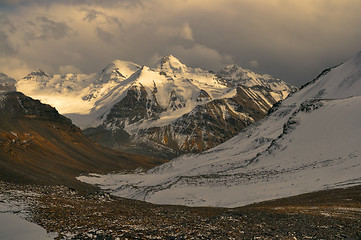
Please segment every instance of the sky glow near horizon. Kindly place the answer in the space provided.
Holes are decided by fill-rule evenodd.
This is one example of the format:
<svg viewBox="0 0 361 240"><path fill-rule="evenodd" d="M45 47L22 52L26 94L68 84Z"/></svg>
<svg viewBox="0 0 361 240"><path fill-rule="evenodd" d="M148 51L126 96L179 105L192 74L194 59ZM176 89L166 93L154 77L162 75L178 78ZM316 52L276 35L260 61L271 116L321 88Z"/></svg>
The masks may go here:
<svg viewBox="0 0 361 240"><path fill-rule="evenodd" d="M153 66L163 55L173 54L188 66L199 67L215 71L226 65L233 63L261 74L266 73L298 86L310 81L324 69L339 64L361 50L361 29L358 25L361 21L361 0L321 0L317 1L307 0L300 1L292 0L211 0L175 0L171 1L159 0L107 0L103 1L87 0L0 0L0 71L14 78L21 78L33 70L41 69L51 74L61 74L74 72L91 73L99 71L110 62L116 59L132 61L141 65Z"/></svg>

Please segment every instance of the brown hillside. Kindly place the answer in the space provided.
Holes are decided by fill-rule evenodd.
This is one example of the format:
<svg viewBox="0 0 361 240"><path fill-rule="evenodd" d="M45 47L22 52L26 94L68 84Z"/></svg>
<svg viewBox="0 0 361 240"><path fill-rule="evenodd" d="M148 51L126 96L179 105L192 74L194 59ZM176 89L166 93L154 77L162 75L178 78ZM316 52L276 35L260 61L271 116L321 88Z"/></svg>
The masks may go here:
<svg viewBox="0 0 361 240"><path fill-rule="evenodd" d="M43 104L24 95L18 92L10 92L6 93L0 93L0 179L5 181L56 184L64 184L70 186L79 187L85 185L75 180L75 176L84 173L96 172L101 173L122 170L127 170L134 169L139 167L148 168L163 162L163 160L147 157L118 152L103 147L83 136L79 128L72 124L70 120L59 114L55 109L48 105Z"/></svg>

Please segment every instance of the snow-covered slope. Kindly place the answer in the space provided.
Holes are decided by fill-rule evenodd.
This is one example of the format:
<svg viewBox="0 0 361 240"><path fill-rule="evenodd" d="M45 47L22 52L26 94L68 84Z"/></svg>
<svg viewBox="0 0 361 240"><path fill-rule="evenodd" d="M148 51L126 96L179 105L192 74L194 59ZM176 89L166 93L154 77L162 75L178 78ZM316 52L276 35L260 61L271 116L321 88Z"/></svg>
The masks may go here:
<svg viewBox="0 0 361 240"><path fill-rule="evenodd" d="M155 68L141 67L133 63L117 60L110 64L98 74L73 74L49 76L41 70L30 74L17 83L18 90L53 106L61 113L72 119L73 123L82 128L88 136L106 146L119 149L125 140L133 144L143 144L157 153L160 147L163 151L176 152L170 156L177 155L177 151L201 151L217 145L232 137L246 126L262 118L273 104L283 99L296 88L278 79L274 79L268 75L261 76L233 65L222 70L218 75L202 69L188 67L171 55L161 59Z"/></svg>
<svg viewBox="0 0 361 240"><path fill-rule="evenodd" d="M269 116L247 128L237 136L226 142L201 154L184 156L142 174L119 174L91 177L79 177L82 181L99 184L114 194L124 197L143 200L155 203L170 204L182 204L192 206L217 206L234 207L261 201L283 197L330 188L344 187L361 184L361 129L360 125L361 117L361 51L344 64L326 71L300 91L293 94L276 107Z"/></svg>
<svg viewBox="0 0 361 240"><path fill-rule="evenodd" d="M228 86L235 86L240 85L248 87L258 86L262 86L268 88L281 92L282 94L276 101L282 100L289 95L289 89L295 88L291 85L273 78L269 74L261 75L257 74L249 70L245 69L233 64L226 67L217 73L218 81Z"/></svg>

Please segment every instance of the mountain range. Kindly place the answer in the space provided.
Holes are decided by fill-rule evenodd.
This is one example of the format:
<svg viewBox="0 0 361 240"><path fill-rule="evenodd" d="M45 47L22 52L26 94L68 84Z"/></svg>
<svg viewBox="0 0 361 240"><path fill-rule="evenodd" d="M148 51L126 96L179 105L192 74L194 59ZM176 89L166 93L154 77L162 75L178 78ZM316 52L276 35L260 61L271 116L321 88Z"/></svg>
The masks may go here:
<svg viewBox="0 0 361 240"><path fill-rule="evenodd" d="M361 51L342 65L327 69L297 92L293 93L284 100L273 107L265 118L247 127L236 136L222 144L200 154L185 155L140 174L117 174L84 176L77 178L88 183L98 184L104 189L118 196L163 204L179 204L191 206L213 206L232 207L326 189L341 188L361 184L361 129L359 125L361 118Z"/></svg>
<svg viewBox="0 0 361 240"><path fill-rule="evenodd" d="M228 66L216 73L198 68L189 68L173 56L169 55L161 59L155 67L140 66L131 62L115 60L98 73L90 74L78 74L50 75L40 70L29 74L16 83L17 90L53 106L62 114L70 118L74 124L80 127L84 134L104 146L125 151L169 159L186 152L200 152L216 146L233 137L247 126L263 118L275 103L285 98L298 88L267 75L259 75L253 72L234 65Z"/></svg>

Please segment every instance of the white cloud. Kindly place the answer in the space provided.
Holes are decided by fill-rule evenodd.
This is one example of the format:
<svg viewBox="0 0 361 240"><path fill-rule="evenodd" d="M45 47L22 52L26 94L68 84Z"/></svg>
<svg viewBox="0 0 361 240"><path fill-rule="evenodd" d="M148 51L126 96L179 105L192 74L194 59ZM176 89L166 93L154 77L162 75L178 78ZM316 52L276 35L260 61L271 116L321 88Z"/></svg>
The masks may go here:
<svg viewBox="0 0 361 240"><path fill-rule="evenodd" d="M115 37L115 36L99 27L95 27L97 28L95 29L98 37L106 43L112 44Z"/></svg>
<svg viewBox="0 0 361 240"><path fill-rule="evenodd" d="M169 52L178 57L182 61L193 66L197 66L203 68L211 70L218 70L225 66L233 63L233 59L232 56L219 53L217 50L201 45L197 44L189 48L179 45L169 48Z"/></svg>
<svg viewBox="0 0 361 240"><path fill-rule="evenodd" d="M0 72L5 74L15 79L20 79L24 77L33 70L33 69L28 66L27 63L19 59L11 57L0 57Z"/></svg>
<svg viewBox="0 0 361 240"><path fill-rule="evenodd" d="M82 73L82 71L78 68L72 65L66 65L64 66L60 66L58 72L60 74L75 73Z"/></svg>
<svg viewBox="0 0 361 240"><path fill-rule="evenodd" d="M187 40L193 41L194 40L193 38L193 34L192 30L189 25L189 23L185 23L187 24L184 24L180 34L181 37Z"/></svg>
<svg viewBox="0 0 361 240"><path fill-rule="evenodd" d="M169 41L184 40L190 41L194 41L193 36L193 32L189 24L190 23L184 23L186 24L176 26L172 25L159 25L159 26L155 24L153 26L149 26L155 30L154 34L159 36L160 37ZM151 30L149 33L152 34Z"/></svg>

